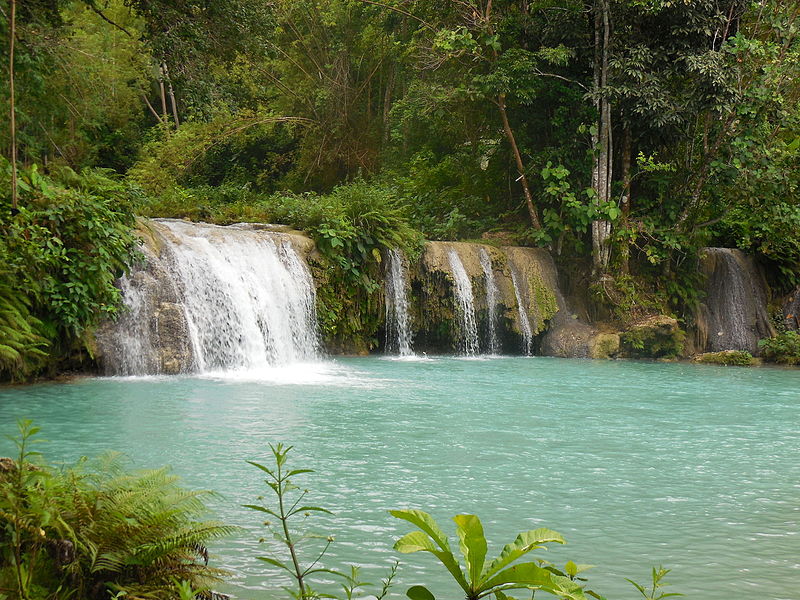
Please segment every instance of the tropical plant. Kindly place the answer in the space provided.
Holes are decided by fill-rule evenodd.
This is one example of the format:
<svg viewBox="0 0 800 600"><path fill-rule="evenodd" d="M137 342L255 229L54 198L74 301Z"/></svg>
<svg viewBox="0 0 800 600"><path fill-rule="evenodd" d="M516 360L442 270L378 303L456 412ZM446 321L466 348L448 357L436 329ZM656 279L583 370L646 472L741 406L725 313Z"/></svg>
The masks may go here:
<svg viewBox="0 0 800 600"><path fill-rule="evenodd" d="M269 446L276 466L272 467L253 461L246 461L268 475L264 481L277 498L277 508L271 508L265 504L249 504L245 507L277 519L279 525L275 529L270 521L265 521L264 526L270 529L275 540L284 547L290 561L269 556L258 556L258 560L284 571L294 580L295 586L287 589L296 598L300 600L319 598L337 598L331 595L318 592L311 585L319 574L334 575L342 580L341 588L347 600L351 600L371 584L360 580L358 566L351 566L349 573L324 567L321 563L335 536L322 536L306 531L293 531L294 522L300 518L304 519L315 513L332 514L328 509L304 504L309 490L300 488L292 481L296 476L315 472L309 469L288 469L287 456L293 447L280 444ZM382 600L388 593L396 572L396 563L385 579L377 599ZM314 558L304 560L300 552L310 542L318 542L318 547L309 554ZM262 537L261 542L267 541Z"/></svg>
<svg viewBox="0 0 800 600"><path fill-rule="evenodd" d="M538 561L516 562L531 551L544 548L547 543L566 543L558 532L543 528L521 532L514 541L504 547L499 556L487 563L486 558L488 545L481 522L477 516L468 514L453 516L459 541L459 547L464 560L463 566L452 552L448 538L442 531L438 524L429 514L419 510L394 510L389 513L397 518L407 521L419 529L399 538L394 547L401 553L429 552L438 559L465 593L467 600L477 600L493 594L499 600L508 600L507 592L513 590L543 591L562 598L573 600L584 600L587 595L597 598L603 597L592 591L586 590L576 582L576 575L587 566L568 565L566 573ZM426 587L418 585L408 589L407 594L411 600L434 600L434 596Z"/></svg>
<svg viewBox="0 0 800 600"><path fill-rule="evenodd" d="M684 596L683 594L674 592L665 592L661 590L668 585L663 581L666 576L671 570L662 567L652 567L651 578L651 586L649 590L642 585L630 579L625 578L629 582L636 588L644 599L649 600L661 600L668 597Z"/></svg>
<svg viewBox="0 0 800 600"><path fill-rule="evenodd" d="M83 459L72 469L54 470L35 458L40 455L30 447L38 442L39 428L26 421L20 421L18 436L13 439L18 449L17 459L0 461L0 588L14 591L21 600L35 600L47 598L107 598L110 590L121 596L160 599L173 599L177 580L195 591L195 596L225 573L209 566L208 542L237 531L218 522L197 520L205 511L204 499L209 493L182 489L176 477L165 468L137 473L124 473L118 455L110 455L94 463Z"/></svg>

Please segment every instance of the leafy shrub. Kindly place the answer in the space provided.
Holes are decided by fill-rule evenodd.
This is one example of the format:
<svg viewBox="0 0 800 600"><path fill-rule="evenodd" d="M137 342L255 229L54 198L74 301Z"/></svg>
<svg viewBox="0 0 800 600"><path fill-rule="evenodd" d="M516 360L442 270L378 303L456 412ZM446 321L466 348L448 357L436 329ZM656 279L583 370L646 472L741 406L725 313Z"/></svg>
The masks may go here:
<svg viewBox="0 0 800 600"><path fill-rule="evenodd" d="M28 422L20 422L20 436L15 441L19 453L14 461L4 459L0 464L0 588L15 591L20 599L59 598L108 598L111 591L138 598L173 598L175 581L184 581L197 590L219 578L225 572L208 567L207 542L232 533L235 529L213 521L196 521L205 512L204 499L209 493L182 489L176 477L165 468L137 473L124 473L117 456L111 455L93 464L83 460L73 468L59 471L35 461L38 454L31 449L39 430Z"/></svg>
<svg viewBox="0 0 800 600"><path fill-rule="evenodd" d="M800 364L800 336L797 332L791 331L787 331L776 336L777 337L763 339L759 341L759 346L765 360L778 363L793 365Z"/></svg>
<svg viewBox="0 0 800 600"><path fill-rule="evenodd" d="M114 315L119 307L120 293L113 283L137 256L137 241L132 229L135 224L133 209L138 198L135 191L114 178L105 170L87 170L77 173L67 168L55 169L48 177L40 174L36 165L19 173L19 213L12 216L10 204L10 164L4 160L0 165L0 255L2 263L3 284L0 289L0 323L15 333L5 339L19 338L12 353L5 349L4 358L0 358L0 378L21 378L42 366L45 347L52 358L70 347L86 330L104 317Z"/></svg>

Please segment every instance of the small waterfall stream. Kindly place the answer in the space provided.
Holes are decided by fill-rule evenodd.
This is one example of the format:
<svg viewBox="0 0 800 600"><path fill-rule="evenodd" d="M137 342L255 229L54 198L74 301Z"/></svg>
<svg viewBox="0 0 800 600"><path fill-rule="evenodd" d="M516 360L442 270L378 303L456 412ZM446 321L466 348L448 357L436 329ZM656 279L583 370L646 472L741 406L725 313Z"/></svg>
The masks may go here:
<svg viewBox="0 0 800 600"><path fill-rule="evenodd" d="M454 281L454 293L461 324L462 352L468 356L476 356L479 352L479 342L472 284L461 260L455 249L451 248L448 252L448 258Z"/></svg>
<svg viewBox="0 0 800 600"><path fill-rule="evenodd" d="M529 357L532 353L532 349L533 335L527 311L520 287L516 270L512 268L511 271L513 287L514 288L518 309L518 313L521 331L523 339L523 353Z"/></svg>
<svg viewBox="0 0 800 600"><path fill-rule="evenodd" d="M740 251L728 248L705 248L700 267L707 277L706 286L707 296L704 301L705 309L699 316L706 341L704 345L707 351L744 350L756 354L758 350L758 339L771 336L773 330L767 311L767 294L765 286L753 260Z"/></svg>
<svg viewBox="0 0 800 600"><path fill-rule="evenodd" d="M402 357L413 355L408 306L408 293L409 289L408 276L402 253L397 249L392 249L387 252L387 264L385 281L386 353L397 354Z"/></svg>
<svg viewBox="0 0 800 600"><path fill-rule="evenodd" d="M488 352L491 354L498 354L500 349L499 341L497 331L497 316L499 292L495 278L490 255L485 248L481 248L479 253L482 268L484 272L486 289L486 299L488 314L488 334L487 338L488 346Z"/></svg>

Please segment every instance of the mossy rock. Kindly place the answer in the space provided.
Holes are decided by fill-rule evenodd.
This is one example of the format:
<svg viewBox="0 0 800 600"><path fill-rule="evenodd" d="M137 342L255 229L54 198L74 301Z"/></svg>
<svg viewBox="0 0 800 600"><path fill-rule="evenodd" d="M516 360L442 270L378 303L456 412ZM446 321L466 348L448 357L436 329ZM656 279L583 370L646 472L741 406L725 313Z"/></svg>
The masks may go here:
<svg viewBox="0 0 800 600"><path fill-rule="evenodd" d="M619 335L615 333L599 333L592 338L589 343L589 357L593 359L608 359L613 358L619 353L621 341Z"/></svg>
<svg viewBox="0 0 800 600"><path fill-rule="evenodd" d="M736 350L727 350L718 352L705 353L697 355L692 359L695 363L722 365L729 366L751 366L759 364L760 361L752 356L749 352Z"/></svg>
<svg viewBox="0 0 800 600"><path fill-rule="evenodd" d="M621 351L624 356L632 358L673 359L682 354L686 335L684 330L680 328L676 319L665 315L654 315L640 320L631 325L628 329L620 335Z"/></svg>

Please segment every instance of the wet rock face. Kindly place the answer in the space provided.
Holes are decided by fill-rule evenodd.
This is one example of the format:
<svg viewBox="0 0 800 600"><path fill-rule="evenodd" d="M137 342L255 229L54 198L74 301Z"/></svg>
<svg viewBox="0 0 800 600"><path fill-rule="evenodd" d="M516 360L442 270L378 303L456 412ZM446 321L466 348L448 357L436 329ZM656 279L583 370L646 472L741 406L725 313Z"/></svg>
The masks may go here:
<svg viewBox="0 0 800 600"><path fill-rule="evenodd" d="M533 353L541 336L564 304L558 286L556 270L550 254L540 249L513 247L497 247L483 244L450 242L428 242L418 264L410 266L411 308L414 327L414 349L419 352L460 353L464 352L463 309L457 298L457 277L461 277L461 292L466 284L471 288L473 310L478 337L478 353L494 352L509 354ZM459 276L453 266L453 253L463 269ZM489 306L494 301L494 310Z"/></svg>
<svg viewBox="0 0 800 600"><path fill-rule="evenodd" d="M179 293L169 268L170 260L169 253L159 236L158 230L147 226L142 232L144 261L133 268L131 274L120 279L118 283L125 298L126 306L114 321L103 323L96 333L98 360L107 375L130 375L150 373L176 374L190 370L193 360L186 319L179 305Z"/></svg>
<svg viewBox="0 0 800 600"><path fill-rule="evenodd" d="M706 296L696 315L695 344L697 352L718 352L726 350L748 351L755 356L758 352L758 340L774 335L774 328L769 320L767 309L768 293L766 283L763 276L752 259L740 251L726 248L707 248L701 251L700 270L706 279L705 288Z"/></svg>
<svg viewBox="0 0 800 600"><path fill-rule="evenodd" d="M787 329L790 330L796 331L800 330L800 286L794 290L794 291L784 298L781 305L783 316L783 322Z"/></svg>

